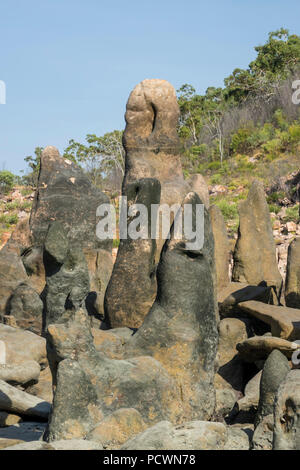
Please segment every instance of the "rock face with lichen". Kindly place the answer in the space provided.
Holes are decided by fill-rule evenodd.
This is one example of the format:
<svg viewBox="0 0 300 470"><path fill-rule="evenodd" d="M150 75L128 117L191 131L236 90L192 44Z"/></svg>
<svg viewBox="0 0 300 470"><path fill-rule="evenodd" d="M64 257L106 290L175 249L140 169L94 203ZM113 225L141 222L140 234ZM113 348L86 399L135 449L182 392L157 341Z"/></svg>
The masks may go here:
<svg viewBox="0 0 300 470"><path fill-rule="evenodd" d="M157 270L158 290L156 300L141 326L126 346L126 357L139 356L145 354L153 357L162 364L176 383L177 388L181 390L182 400L180 405L184 419L209 419L214 411L215 399L214 381L215 369L215 360L218 340L217 325L217 311L215 278L214 245L209 215L205 208L204 229L204 243L202 248L193 250L187 247L189 240L184 237L176 239L174 235L174 224L171 230L171 238L165 242ZM200 199L196 193L189 193L182 204L191 204L195 215L196 204L202 204Z"/></svg>
<svg viewBox="0 0 300 470"><path fill-rule="evenodd" d="M271 223L269 209L266 200L263 185L260 181L255 180L252 184L247 199L239 204L239 215L240 221L239 225L238 238L235 246L234 255L233 281L257 285L263 283L269 286L275 286L278 298L280 297L282 283L282 279L278 269L276 258L276 252Z"/></svg>
<svg viewBox="0 0 300 470"><path fill-rule="evenodd" d="M88 318L83 308L69 313L69 318L60 323L53 324L48 327L47 345L49 362L52 370L55 389L52 414L47 435L48 440L79 438L85 436L95 428L98 423L120 408L134 408L141 416L145 423L151 424L166 418L176 422L181 415L178 406L180 402L180 395L171 377L161 364L153 358L144 356L132 358L127 360L114 360L97 351L94 346Z"/></svg>
<svg viewBox="0 0 300 470"><path fill-rule="evenodd" d="M55 388L53 407L47 438L51 440L79 438L93 432L99 422L110 422L118 409L134 408L147 426L166 420L176 423L181 423L188 419L209 419L214 411L215 399L214 385L215 359L218 339L213 242L208 212L205 211L203 247L193 248L187 244L192 241L184 237L175 240L172 226L170 239L165 242L157 272L158 284L158 294L154 304L139 330L132 336L125 335L124 359L111 359L104 351L104 345L96 351L86 311L79 302L48 326L47 339L47 350ZM202 203L196 193L189 193L183 203L193 205L193 230L195 230L195 216L196 204ZM56 245L56 259L65 251L62 235ZM73 289L78 285L78 279L74 278ZM117 333L121 333L119 328L106 334ZM50 243L47 236L45 250Z"/></svg>
<svg viewBox="0 0 300 470"><path fill-rule="evenodd" d="M157 204L180 205L184 196L189 190L188 184L184 181L179 152L179 139L177 133L177 124L179 116L179 111L174 88L165 80L144 80L134 88L128 100L125 114L126 124L123 139L123 143L125 150L125 173L122 188L122 194L128 197L128 208L135 203L144 202L149 209L151 204ZM117 258L105 298L105 313L113 327L121 326L140 327L155 297L156 289L154 270L154 264L159 260L159 256L163 243L163 235L160 227L157 240L122 240L119 247ZM157 179L157 183L151 183L151 179Z"/></svg>

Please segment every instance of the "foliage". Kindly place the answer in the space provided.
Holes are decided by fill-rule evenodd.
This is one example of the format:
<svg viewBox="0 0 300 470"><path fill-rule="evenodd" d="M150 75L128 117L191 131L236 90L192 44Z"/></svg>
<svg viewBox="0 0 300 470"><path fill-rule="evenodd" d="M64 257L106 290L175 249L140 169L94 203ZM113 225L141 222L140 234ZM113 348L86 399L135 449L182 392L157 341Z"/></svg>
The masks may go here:
<svg viewBox="0 0 300 470"><path fill-rule="evenodd" d="M124 150L122 144L122 131L115 130L115 131L107 133L102 136L98 137L94 134L88 134L86 137L87 144L83 144L75 141L73 139L69 141L69 146L66 148L63 157L75 160L83 166L89 174L93 183L97 185L101 186L103 180L108 179L116 173L118 173L123 176L124 172Z"/></svg>
<svg viewBox="0 0 300 470"><path fill-rule="evenodd" d="M13 187L15 180L15 176L10 172L6 170L4 170L0 172L0 193L5 194L9 192Z"/></svg>

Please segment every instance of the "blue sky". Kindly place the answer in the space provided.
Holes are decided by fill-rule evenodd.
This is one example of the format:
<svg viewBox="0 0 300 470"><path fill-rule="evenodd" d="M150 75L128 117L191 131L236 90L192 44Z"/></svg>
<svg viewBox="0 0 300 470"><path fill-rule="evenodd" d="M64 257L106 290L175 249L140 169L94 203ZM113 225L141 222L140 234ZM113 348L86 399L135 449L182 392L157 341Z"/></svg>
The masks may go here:
<svg viewBox="0 0 300 470"><path fill-rule="evenodd" d="M177 90L183 83L191 83L201 94L209 86L222 86L223 80L236 67L245 68L255 56L254 46L265 42L268 32L284 26L293 33L300 34L300 4L298 0L153 0L149 1L139 0L2 0L0 7L0 80L5 81L7 89L7 105L0 105L0 170L5 169L15 172L26 168L24 157L33 153L35 146L56 145L62 152L71 137L82 142L87 133L101 134L114 129L123 129L125 106L129 93L136 84L146 78L162 78L171 82Z"/></svg>

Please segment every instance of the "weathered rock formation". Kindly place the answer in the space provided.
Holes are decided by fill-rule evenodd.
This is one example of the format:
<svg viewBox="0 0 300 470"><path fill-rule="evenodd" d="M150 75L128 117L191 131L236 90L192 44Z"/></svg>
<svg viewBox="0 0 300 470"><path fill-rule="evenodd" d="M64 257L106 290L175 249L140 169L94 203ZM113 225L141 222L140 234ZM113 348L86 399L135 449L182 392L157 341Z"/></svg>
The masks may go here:
<svg viewBox="0 0 300 470"><path fill-rule="evenodd" d="M156 240L151 238L151 224L156 224L156 217L151 215L151 204L160 204L160 184L157 179L145 178L126 185L127 207L127 214L129 214L126 221L127 231L130 226L139 215L136 215L137 209L133 211L135 204L143 204L146 208L148 214L146 224L141 222L142 228L146 229L147 233L147 238L132 239L129 235L126 239L121 239L116 260L114 266L112 274L105 295L105 320L114 328L124 326L134 328L138 328L142 323L145 316L151 307L155 299L156 291L155 260L156 244Z"/></svg>
<svg viewBox="0 0 300 470"><path fill-rule="evenodd" d="M271 353L268 357L264 365L261 378L258 411L255 420L255 426L258 426L265 416L272 414L275 397L280 385L284 380L290 369L288 360L280 351L275 349Z"/></svg>
<svg viewBox="0 0 300 470"><path fill-rule="evenodd" d="M286 376L284 381L280 386L276 396L274 407L274 431L273 450L300 450L300 370L291 370Z"/></svg>
<svg viewBox="0 0 300 470"><path fill-rule="evenodd" d="M217 280L217 286L218 292L225 288L229 283L229 252L230 250L228 238L226 225L222 214L218 206L214 205L209 208L209 211L214 239L215 253L216 272Z"/></svg>
<svg viewBox="0 0 300 470"><path fill-rule="evenodd" d="M180 393L171 377L159 362L150 357L143 356L126 360L111 360L102 353L97 352L95 348L88 318L84 310L80 309L72 313L68 321L48 326L48 356L53 375L55 390L52 413L49 424L49 430L46 437L50 440L80 438L86 435L94 429L99 422L120 408L133 408L139 412L145 423L151 424L166 418L176 423L180 416Z"/></svg>
<svg viewBox="0 0 300 470"><path fill-rule="evenodd" d="M197 174L192 175L190 179L187 181L189 185L192 192L196 192L207 209L209 209L210 204L209 203L209 192L208 187L204 178L201 174L197 173Z"/></svg>
<svg viewBox="0 0 300 470"><path fill-rule="evenodd" d="M50 225L46 236L44 248L44 261L46 277L46 286L43 295L45 299L44 319L43 326L45 331L49 324L54 323L62 317L67 310L80 307L86 300L90 290L89 275L86 260L81 249L74 246L70 248L70 244L63 226L58 222L54 222Z"/></svg>
<svg viewBox="0 0 300 470"><path fill-rule="evenodd" d="M300 348L299 344L288 341L281 338L269 336L254 336L242 342L237 344L237 349L242 359L247 362L253 362L261 360L265 360L273 350L277 349L288 358L290 359L294 352Z"/></svg>
<svg viewBox="0 0 300 470"><path fill-rule="evenodd" d="M254 181L249 191L247 199L239 204L239 218L240 216L238 239L235 246L234 255L233 281L241 282L245 282L256 285L263 283L269 286L275 286L278 298L280 298L280 294L282 285L282 279L277 266L275 245L270 217L269 209L266 200L263 185L260 181Z"/></svg>
<svg viewBox="0 0 300 470"><path fill-rule="evenodd" d="M122 195L128 195L129 205L135 202L135 196L141 201L145 200L147 207L159 202L159 191L157 187L151 186L150 180L141 187L140 183L146 178L157 179L161 185L160 204L181 204L183 198L189 189L189 185L184 181L179 152L179 139L177 133L177 126L179 111L174 88L165 80L145 80L134 88L127 102L125 118L126 126L123 138L123 143L125 150L125 174L122 189ZM105 298L105 311L113 327L122 326L139 327L147 313L155 297L156 287L153 277L154 260L158 261L163 242L163 234L159 225L158 237L155 250L155 241L140 240L132 241L124 240L120 243L117 259ZM132 293L137 289L136 297L128 299L128 293ZM127 275L120 275L120 271L124 269L125 263ZM140 286L135 282L142 273ZM133 190L140 190L140 194L135 195ZM173 215L171 213L171 224Z"/></svg>
<svg viewBox="0 0 300 470"><path fill-rule="evenodd" d="M270 326L272 335L275 336L292 341L300 339L300 310L298 309L266 304L258 301L251 300L238 304L241 311L252 317L254 317L262 321Z"/></svg>
<svg viewBox="0 0 300 470"><path fill-rule="evenodd" d="M174 380L182 395L183 416L187 419L205 419L210 418L214 410L215 398L214 386L215 360L218 338L217 327L217 311L215 278L214 245L209 215L205 208L204 231L204 243L202 249L190 250L185 245L190 241L183 237L179 239L174 238L174 225L172 226L170 240L165 241L157 271L158 292L156 300L145 319L143 324L126 345L127 357L139 356L144 354L152 356L162 364ZM202 204L200 199L196 193L189 193L182 204L192 204L195 224L195 212L196 204Z"/></svg>
<svg viewBox="0 0 300 470"><path fill-rule="evenodd" d="M300 238L296 238L289 246L288 251L287 267L285 287L285 301L287 306L290 307L300 309Z"/></svg>

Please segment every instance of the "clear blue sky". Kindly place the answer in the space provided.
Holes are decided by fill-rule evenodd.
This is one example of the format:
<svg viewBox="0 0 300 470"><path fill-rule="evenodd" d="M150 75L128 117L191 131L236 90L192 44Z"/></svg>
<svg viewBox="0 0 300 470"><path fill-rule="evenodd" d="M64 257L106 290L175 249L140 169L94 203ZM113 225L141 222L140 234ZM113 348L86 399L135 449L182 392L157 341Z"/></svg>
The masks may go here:
<svg viewBox="0 0 300 470"><path fill-rule="evenodd" d="M268 32L285 26L293 33L300 34L300 0L114 0L2 0L0 11L0 32L1 56L0 79L7 83L7 105L0 105L0 170L4 168L16 172L27 167L23 160L26 155L32 154L36 146L56 145L62 152L71 137L82 142L87 133L102 134L110 130L123 128L125 106L129 93L138 82L146 78L162 78L171 82L177 90L183 83L191 83L201 94L209 86L222 86L224 77L237 67L245 68L255 56L254 46L265 42Z"/></svg>

